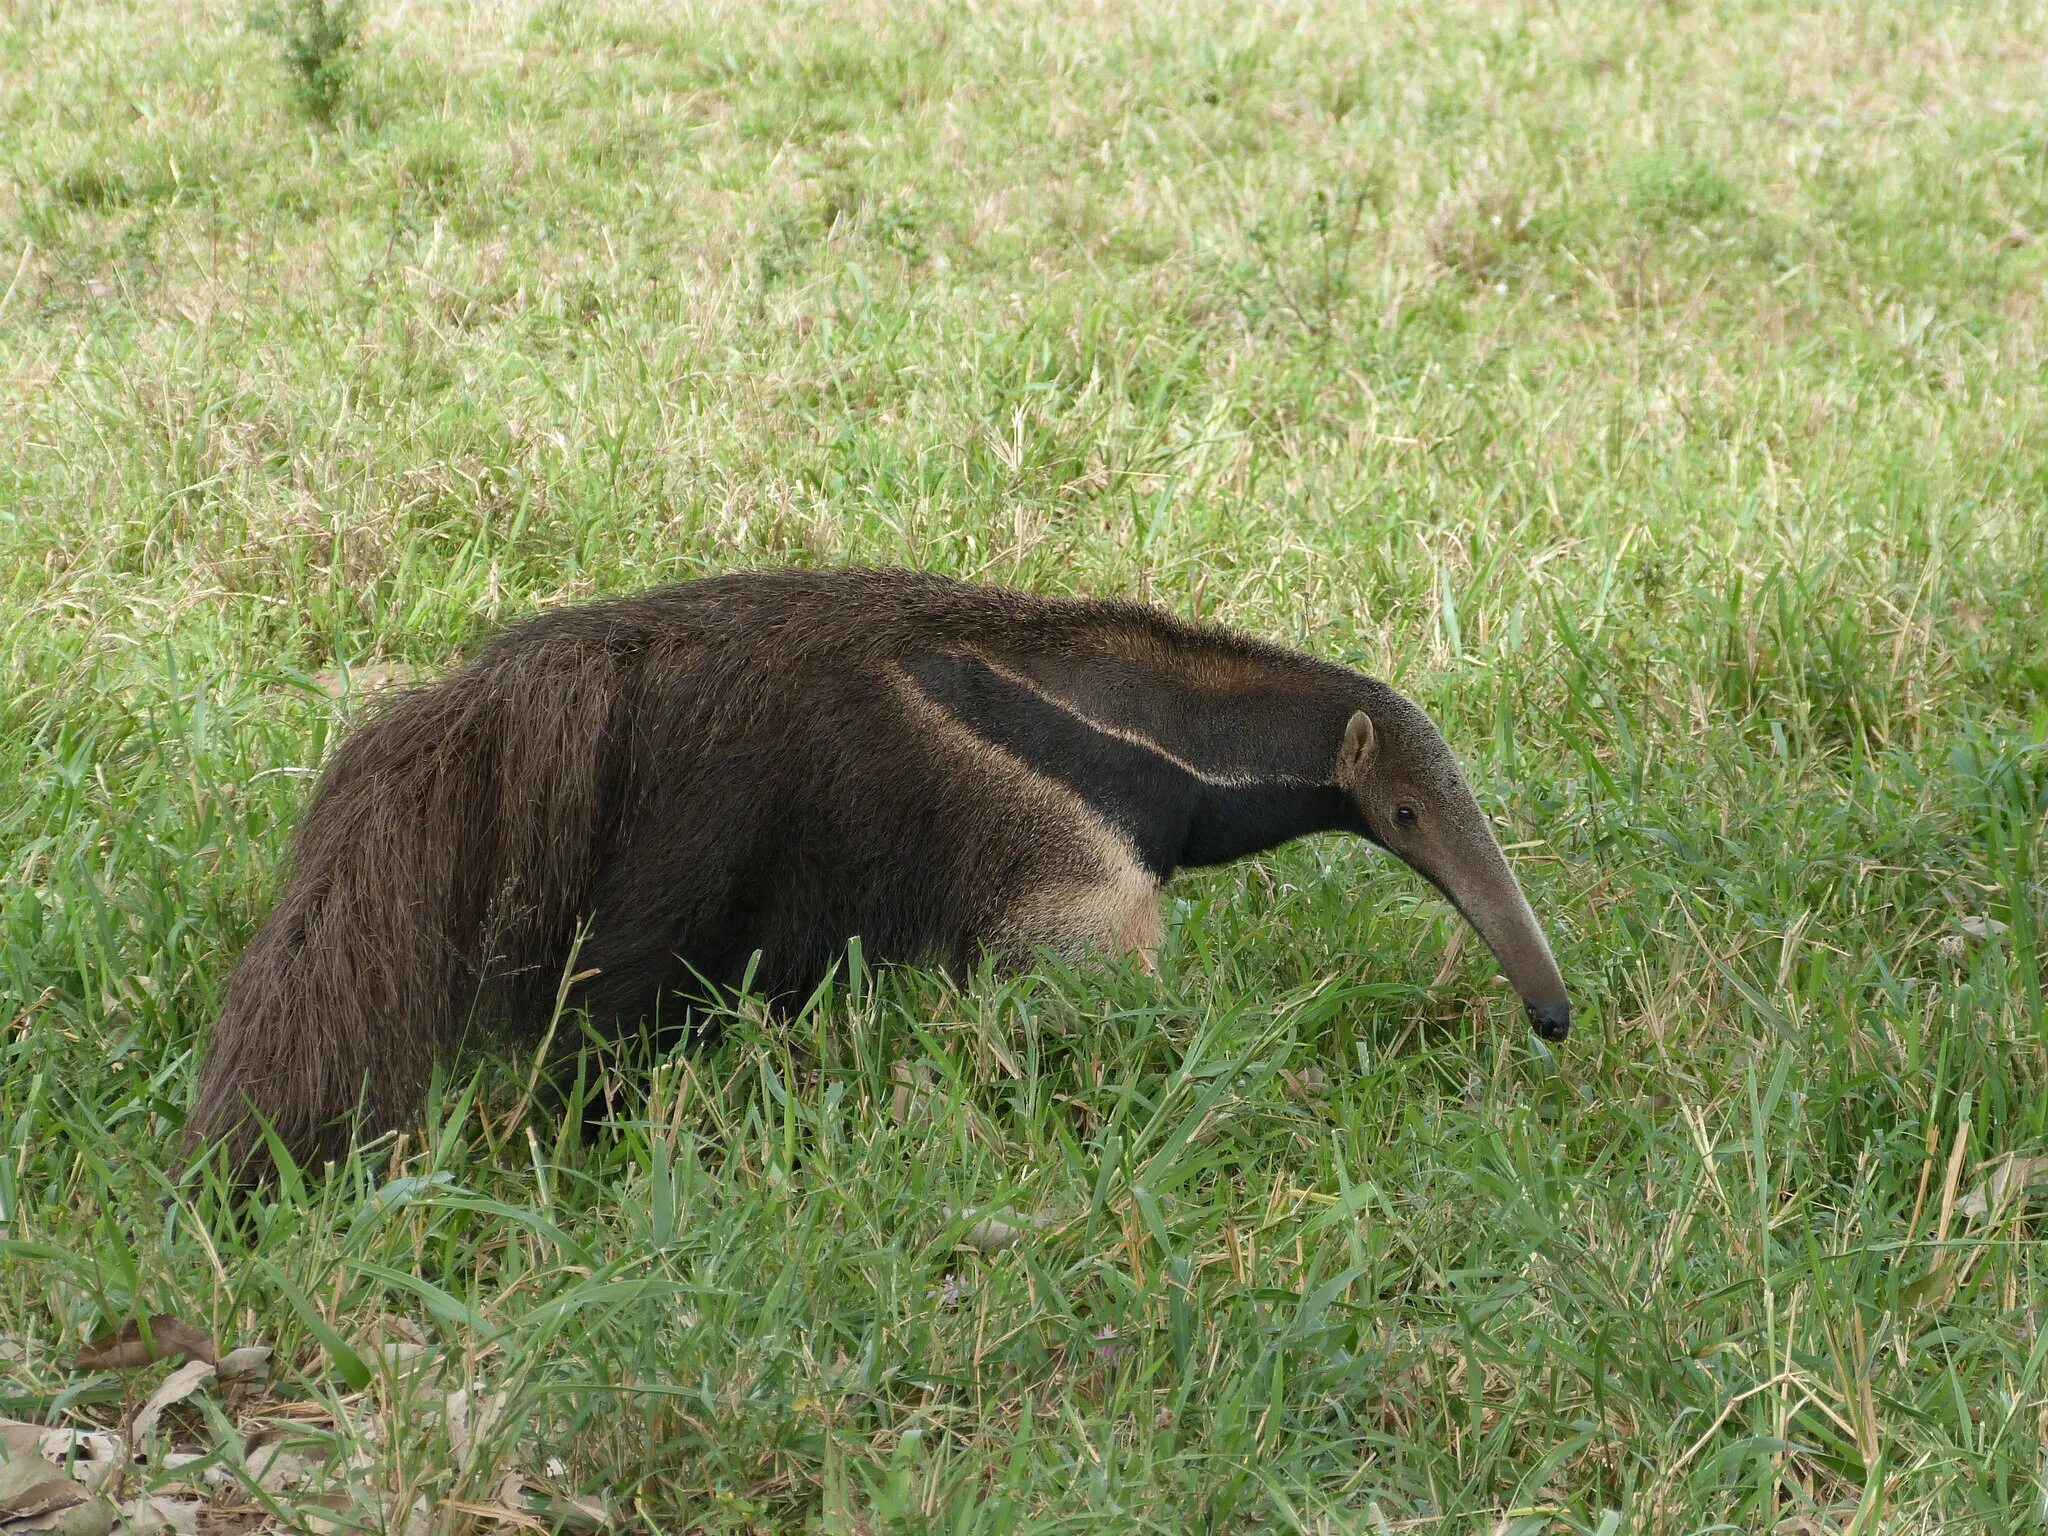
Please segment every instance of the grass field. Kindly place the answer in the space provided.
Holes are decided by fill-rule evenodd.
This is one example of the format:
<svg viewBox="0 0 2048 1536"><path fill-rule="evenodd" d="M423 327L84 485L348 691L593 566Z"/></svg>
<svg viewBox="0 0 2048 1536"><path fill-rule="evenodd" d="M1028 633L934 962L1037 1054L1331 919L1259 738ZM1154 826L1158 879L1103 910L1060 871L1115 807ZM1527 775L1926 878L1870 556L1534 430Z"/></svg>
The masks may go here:
<svg viewBox="0 0 2048 1536"><path fill-rule="evenodd" d="M2048 1529L2048 1071L2048 391L2048 4L1893 4L881 4L373 3L330 125L309 116L273 36L237 4L0 3L0 1415L117 1428L167 1370L73 1372L81 1342L158 1312L278 1353L267 1387L203 1390L164 1420L196 1465L136 1464L125 1492L209 1484L212 1528L492 1531L548 1494L604 1500L615 1529L654 1532L2004 1532ZM671 578L785 562L896 561L1043 589L1136 595L1288 640L1395 680L1435 712L1496 816L1576 996L1580 1027L1553 1053L1440 900L1359 844L1320 841L1176 884L1163 973L1052 971L952 991L936 976L863 974L791 1024L740 1016L722 1046L605 1081L620 1130L590 1146L535 1103L530 1060L486 1059L447 1079L427 1129L233 1221L210 1194L166 1212L166 1171L228 965L263 910L307 777L378 681L442 668L503 620ZM245 1437L296 1425L310 1469L260 1491ZM524 1528L590 1529L561 1502Z"/></svg>

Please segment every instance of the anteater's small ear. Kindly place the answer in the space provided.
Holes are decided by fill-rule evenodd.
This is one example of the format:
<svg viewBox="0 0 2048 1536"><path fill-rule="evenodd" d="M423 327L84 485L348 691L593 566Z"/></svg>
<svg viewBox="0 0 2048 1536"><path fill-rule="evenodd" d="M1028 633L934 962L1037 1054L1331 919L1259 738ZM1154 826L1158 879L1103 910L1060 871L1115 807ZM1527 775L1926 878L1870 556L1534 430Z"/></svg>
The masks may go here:
<svg viewBox="0 0 2048 1536"><path fill-rule="evenodd" d="M1342 767L1355 770L1362 767L1372 756L1376 747L1376 731L1371 717L1365 711L1358 711L1351 716L1347 725L1338 760Z"/></svg>

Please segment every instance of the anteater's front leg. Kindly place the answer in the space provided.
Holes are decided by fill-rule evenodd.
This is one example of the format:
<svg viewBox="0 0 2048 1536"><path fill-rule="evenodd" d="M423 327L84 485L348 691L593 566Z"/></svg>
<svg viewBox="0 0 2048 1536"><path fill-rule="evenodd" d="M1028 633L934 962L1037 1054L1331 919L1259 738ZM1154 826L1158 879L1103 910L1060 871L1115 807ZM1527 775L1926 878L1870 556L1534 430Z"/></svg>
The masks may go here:
<svg viewBox="0 0 2048 1536"><path fill-rule="evenodd" d="M1125 909L1113 932L1112 938L1118 952L1135 956L1142 972L1148 976L1156 976L1158 972L1157 954L1163 938L1159 888L1155 886Z"/></svg>
<svg viewBox="0 0 2048 1536"><path fill-rule="evenodd" d="M1114 839L1091 835L1066 850L1047 850L1053 854L1034 882L1019 891L1013 906L1002 916L996 949L1013 954L1043 947L1068 956L1134 957L1145 974L1157 975L1157 952L1163 937L1160 882Z"/></svg>

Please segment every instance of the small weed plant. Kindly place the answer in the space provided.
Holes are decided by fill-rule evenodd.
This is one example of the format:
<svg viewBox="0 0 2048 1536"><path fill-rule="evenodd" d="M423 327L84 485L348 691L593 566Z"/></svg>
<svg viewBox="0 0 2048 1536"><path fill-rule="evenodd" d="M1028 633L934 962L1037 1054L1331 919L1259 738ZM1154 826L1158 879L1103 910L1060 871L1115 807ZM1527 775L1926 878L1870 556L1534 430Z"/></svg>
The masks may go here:
<svg viewBox="0 0 2048 1536"><path fill-rule="evenodd" d="M269 0L253 14L255 27L277 38L297 105L314 121L326 127L335 121L345 101L360 46L363 0Z"/></svg>

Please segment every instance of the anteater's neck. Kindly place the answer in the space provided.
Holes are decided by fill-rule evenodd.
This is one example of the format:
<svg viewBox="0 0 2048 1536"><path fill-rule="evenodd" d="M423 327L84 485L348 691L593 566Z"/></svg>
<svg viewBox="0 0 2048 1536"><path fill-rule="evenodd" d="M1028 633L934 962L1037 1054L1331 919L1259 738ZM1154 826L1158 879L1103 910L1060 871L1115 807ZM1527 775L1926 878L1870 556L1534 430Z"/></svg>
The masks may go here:
<svg viewBox="0 0 2048 1536"><path fill-rule="evenodd" d="M1070 789L1096 815L1127 837L1147 867L1162 879L1178 867L1220 864L1323 830L1362 830L1349 798L1331 782L1345 725L1366 681L1302 658L1248 654L1189 658L1070 650L1049 654L1013 647L905 658L904 667L924 695L988 743Z"/></svg>
<svg viewBox="0 0 2048 1536"><path fill-rule="evenodd" d="M1332 830L1359 830L1351 800L1332 784L1284 780L1237 785L1200 787L1181 850L1171 867L1199 867L1229 862L1311 833Z"/></svg>

